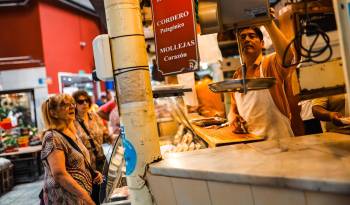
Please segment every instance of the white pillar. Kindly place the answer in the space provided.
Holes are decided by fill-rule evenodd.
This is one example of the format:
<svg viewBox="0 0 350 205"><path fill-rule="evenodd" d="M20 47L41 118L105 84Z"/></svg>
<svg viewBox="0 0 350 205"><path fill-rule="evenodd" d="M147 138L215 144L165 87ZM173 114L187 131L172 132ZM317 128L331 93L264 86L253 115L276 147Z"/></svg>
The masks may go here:
<svg viewBox="0 0 350 205"><path fill-rule="evenodd" d="M350 108L350 93L349 95L350 89L350 41L349 37L350 29L350 0L333 0L333 6L334 8L337 25L337 29L338 31L340 44L342 60L343 66L344 76L346 84L347 100L348 105Z"/></svg>
<svg viewBox="0 0 350 205"><path fill-rule="evenodd" d="M110 41L112 57L114 78L116 85L116 92L118 100L121 124L125 132L124 146L127 159L127 182L131 199L132 205L153 205L152 198L143 178L145 175L147 165L152 162L161 158L155 113L154 108L148 63L139 2L138 0L105 0L105 5L107 24Z"/></svg>

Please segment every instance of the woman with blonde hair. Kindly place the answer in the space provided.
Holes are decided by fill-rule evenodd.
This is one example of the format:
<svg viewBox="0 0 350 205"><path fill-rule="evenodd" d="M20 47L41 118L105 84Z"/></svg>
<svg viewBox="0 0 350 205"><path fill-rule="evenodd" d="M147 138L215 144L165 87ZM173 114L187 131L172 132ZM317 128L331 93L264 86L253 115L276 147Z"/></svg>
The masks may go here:
<svg viewBox="0 0 350 205"><path fill-rule="evenodd" d="M94 172L91 167L89 153L81 141L79 135L81 135L74 125L75 115L75 102L73 98L66 94L58 94L51 97L44 102L41 107L42 111L42 117L44 121L46 130L43 133L43 140L41 156L45 171L43 193L43 202L47 205L56 204L63 205L79 205L84 204L91 205L95 204L90 195L93 183L102 183L102 175L98 172Z"/></svg>

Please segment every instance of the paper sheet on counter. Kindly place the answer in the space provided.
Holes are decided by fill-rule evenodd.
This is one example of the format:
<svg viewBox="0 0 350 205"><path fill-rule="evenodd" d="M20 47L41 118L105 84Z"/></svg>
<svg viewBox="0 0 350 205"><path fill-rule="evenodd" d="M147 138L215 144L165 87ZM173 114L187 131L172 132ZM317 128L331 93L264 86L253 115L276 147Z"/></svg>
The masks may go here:
<svg viewBox="0 0 350 205"><path fill-rule="evenodd" d="M185 89L186 88L192 88L192 92L185 92L183 98L186 105L194 106L198 106L198 102L197 95L195 89L195 83L194 74L193 72L189 72L189 73L178 74L177 76L178 84L183 85Z"/></svg>

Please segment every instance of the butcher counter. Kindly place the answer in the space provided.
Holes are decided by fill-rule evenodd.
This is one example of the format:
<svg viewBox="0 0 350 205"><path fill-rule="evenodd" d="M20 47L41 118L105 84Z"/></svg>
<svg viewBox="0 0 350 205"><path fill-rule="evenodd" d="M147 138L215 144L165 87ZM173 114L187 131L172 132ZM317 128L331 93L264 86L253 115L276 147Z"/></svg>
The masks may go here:
<svg viewBox="0 0 350 205"><path fill-rule="evenodd" d="M161 161L150 165L149 172L147 176L151 191L158 205L164 204L169 205L197 205L222 205L229 204L262 205L350 205L350 135L334 133L324 133L292 138L288 143L288 151L281 151L275 141L265 141L247 144L240 144L206 149L183 153L172 153Z"/></svg>

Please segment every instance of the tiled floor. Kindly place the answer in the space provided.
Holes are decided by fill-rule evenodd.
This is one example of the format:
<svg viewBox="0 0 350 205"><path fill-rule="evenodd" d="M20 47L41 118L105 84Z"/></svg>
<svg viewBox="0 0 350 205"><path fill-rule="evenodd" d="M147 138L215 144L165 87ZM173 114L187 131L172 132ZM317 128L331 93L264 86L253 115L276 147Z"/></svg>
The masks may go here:
<svg viewBox="0 0 350 205"><path fill-rule="evenodd" d="M20 184L13 187L11 191L6 193L7 194L0 195L0 205L39 205L40 201L38 197L43 185L43 179L42 181L43 176L40 177L42 178L37 181L30 183ZM104 144L103 148L104 148L105 153L108 157L111 153L107 152L113 147Z"/></svg>
<svg viewBox="0 0 350 205"><path fill-rule="evenodd" d="M3 205L39 205L39 200L38 196L42 188L43 180L39 180L32 183L30 183L20 184L13 187L11 191L1 196L0 197L0 204Z"/></svg>

